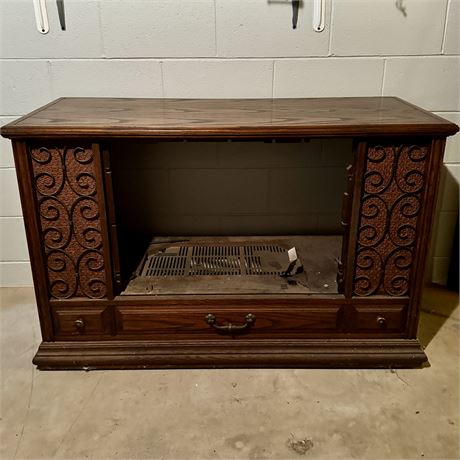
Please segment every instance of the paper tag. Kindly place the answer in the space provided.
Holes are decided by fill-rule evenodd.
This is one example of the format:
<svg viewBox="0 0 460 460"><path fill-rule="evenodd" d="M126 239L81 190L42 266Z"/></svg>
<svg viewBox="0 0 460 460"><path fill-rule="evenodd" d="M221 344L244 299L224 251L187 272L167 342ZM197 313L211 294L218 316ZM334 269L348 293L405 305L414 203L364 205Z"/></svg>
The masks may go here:
<svg viewBox="0 0 460 460"><path fill-rule="evenodd" d="M294 247L290 249L289 248L288 253L289 260L290 262L294 262L298 259L295 247Z"/></svg>

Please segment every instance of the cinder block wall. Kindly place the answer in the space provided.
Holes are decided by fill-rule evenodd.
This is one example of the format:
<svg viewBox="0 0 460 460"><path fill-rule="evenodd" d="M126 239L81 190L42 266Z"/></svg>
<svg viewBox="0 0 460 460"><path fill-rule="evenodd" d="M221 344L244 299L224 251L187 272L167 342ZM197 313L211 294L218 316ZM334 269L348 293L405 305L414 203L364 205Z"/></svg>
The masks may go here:
<svg viewBox="0 0 460 460"><path fill-rule="evenodd" d="M352 161L352 142L348 139L323 140L315 139L308 142L289 143L255 142L164 142L156 143L115 141L111 146L113 176L118 226L151 235L262 235L339 234L344 231L340 223L343 193L346 189L346 168ZM143 203L141 207L132 204Z"/></svg>
<svg viewBox="0 0 460 460"><path fill-rule="evenodd" d="M43 36L36 31L31 0L0 0L1 99L0 104L0 123L5 123L59 96L194 97L296 97L397 95L460 124L459 58L460 0L402 0L399 10L394 0L327 0L326 28L322 33L313 32L311 25L312 1L303 0L297 30L291 28L291 1L276 0L65 0L67 31L60 31L55 2L47 1L51 32ZM13 161L8 142L2 140L0 146L0 286L31 285L31 279ZM458 138L448 142L430 266L431 279L445 283L452 237L458 208L458 184L460 180L460 157Z"/></svg>

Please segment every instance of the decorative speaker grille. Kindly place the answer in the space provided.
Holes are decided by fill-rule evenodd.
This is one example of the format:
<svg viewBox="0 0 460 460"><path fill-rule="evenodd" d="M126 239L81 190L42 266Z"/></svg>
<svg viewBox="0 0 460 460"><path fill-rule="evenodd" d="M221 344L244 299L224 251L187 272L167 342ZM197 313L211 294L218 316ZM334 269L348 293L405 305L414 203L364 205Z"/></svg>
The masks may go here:
<svg viewBox="0 0 460 460"><path fill-rule="evenodd" d="M142 269L141 276L194 276L227 275L279 275L287 268L289 261L287 250L276 245L198 245L196 246L173 246L157 253L148 256Z"/></svg>

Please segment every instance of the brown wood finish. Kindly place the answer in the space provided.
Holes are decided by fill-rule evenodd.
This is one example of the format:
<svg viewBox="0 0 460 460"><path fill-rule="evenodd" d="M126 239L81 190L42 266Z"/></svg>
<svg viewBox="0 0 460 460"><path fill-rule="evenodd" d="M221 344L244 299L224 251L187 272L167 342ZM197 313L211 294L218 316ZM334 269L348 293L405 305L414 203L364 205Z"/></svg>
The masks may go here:
<svg viewBox="0 0 460 460"><path fill-rule="evenodd" d="M104 337L108 338L111 334L110 319L111 314L108 307L99 307L77 308L62 306L53 309L53 313L55 328L56 339L61 340L72 340L85 339L98 337Z"/></svg>
<svg viewBox="0 0 460 460"><path fill-rule="evenodd" d="M48 303L48 285L44 247L42 243L39 218L37 210L38 206L36 195L33 185L32 173L32 169L27 149L26 143L21 141L13 141L13 150L19 190L25 225L25 230L27 239L36 299L43 341L49 341L53 340L53 330L51 314Z"/></svg>
<svg viewBox="0 0 460 460"><path fill-rule="evenodd" d="M99 143L93 143L91 147L95 155L94 168L94 172L96 183L96 188L101 192L98 194L99 202L99 216L102 238L100 249L103 255L105 272L106 293L107 299L113 299L116 289L113 269L112 265L118 263L118 260L112 250L111 239L113 236L112 228L109 228L111 221L109 224L107 213L108 209L108 205L106 202L106 196L111 196L106 193L105 186L107 176L103 174L107 172L104 168L102 154Z"/></svg>
<svg viewBox="0 0 460 460"><path fill-rule="evenodd" d="M106 217L109 236L110 249L106 249L111 253L111 258L112 271L111 275L113 280L113 290L115 294L120 294L122 287L121 283L120 264L120 259L118 245L118 237L116 217L115 206L112 198L113 196L113 190L112 173L110 161L110 155L108 150L104 148L102 152L102 157L104 176L104 193L109 199L106 204Z"/></svg>
<svg viewBox="0 0 460 460"><path fill-rule="evenodd" d="M428 112L415 107L398 98L386 97L364 97L357 98L281 99L125 99L103 98L62 98L44 108L2 127L1 134L7 137L129 137L172 138L197 137L202 138L255 137L289 137L330 136L355 137L402 134L451 135L457 131L456 125Z"/></svg>
<svg viewBox="0 0 460 460"><path fill-rule="evenodd" d="M144 336L151 338L177 340L181 338L194 337L198 339L211 339L219 337L223 340L233 340L243 337L251 340L261 338L274 338L305 337L308 333L334 332L341 328L341 305L329 306L319 305L315 307L303 308L268 308L263 305L257 305L254 324L247 329L241 331L229 332L216 330L204 321L207 314L214 314L219 324L227 324L242 325L246 323L245 316L253 311L249 308L245 310L237 309L229 303L226 307L217 308L171 309L136 307L116 307L116 314L117 334L120 338L127 337L134 338Z"/></svg>
<svg viewBox="0 0 460 460"><path fill-rule="evenodd" d="M348 219L349 223L347 226L344 238L342 258L344 277L344 284L343 288L346 297L349 298L353 296L354 274L355 260L356 256L357 236L359 221L359 210L361 201L362 185L365 169L365 157L367 146L365 141L355 141L353 147L354 155L352 168L350 172L351 179L353 183L353 188L350 199L352 203Z"/></svg>
<svg viewBox="0 0 460 460"><path fill-rule="evenodd" d="M422 281L445 138L459 130L457 126L398 98L368 98L285 99L273 100L173 100L62 98L2 128L1 134L12 139L43 340L33 363L43 369L212 367L416 367L427 359L416 338ZM163 139L276 139L322 137L354 137L354 160L350 170L343 219L346 228L339 275L340 293L251 295L238 293L205 295L123 296L121 286L118 226L111 177L110 153L104 140L117 137ZM249 312L257 317L242 331L218 330L205 319L211 313L219 326L244 325ZM363 257L363 252L371 250L373 257Z"/></svg>
<svg viewBox="0 0 460 460"><path fill-rule="evenodd" d="M362 306L354 305L354 319L352 329L358 331L401 332L403 331L407 313L407 305L379 306L374 305Z"/></svg>
<svg viewBox="0 0 460 460"><path fill-rule="evenodd" d="M342 295L335 298L314 296L290 298L267 296L234 296L233 300L226 296L183 296L179 298L172 296L160 296L150 299L146 296L133 297L129 296L119 296L110 306L114 306L116 323L112 332L118 339L179 340L188 335L201 339L221 338L238 340L242 338L253 340L271 334L272 338L307 337L340 338L345 333L358 337L366 337L366 331L373 330L372 337L376 337L376 333L383 337L401 337L405 328L398 325L406 318L408 299L382 297L355 299L344 299ZM75 320L86 311L94 313L93 308L105 314L110 311L105 301L78 300L69 301L52 301L51 305L55 316L63 309L75 312ZM215 314L218 323L244 324L246 314L255 312L256 317L254 325L242 334L215 331L205 320L207 314ZM83 339L86 335L85 330L77 327L69 327ZM100 339L112 339L99 328ZM365 320L363 328L358 320L360 313ZM350 313L347 319L344 314L347 309ZM383 318L383 324L379 323L379 318ZM93 329L92 333L97 333L98 329Z"/></svg>
<svg viewBox="0 0 460 460"><path fill-rule="evenodd" d="M423 207L419 220L418 238L414 250L414 266L419 269L412 270L410 282L415 288L411 294L410 299L410 307L407 328L407 336L410 338L415 338L417 333L418 321L420 311L419 307L421 300L422 287L424 280L424 270L430 242L431 230L434 218L436 202L439 187L440 171L442 165L445 142L445 138L433 138L431 148L431 156L427 166L428 174L422 198Z"/></svg>
<svg viewBox="0 0 460 460"><path fill-rule="evenodd" d="M265 340L246 342L199 341L157 342L142 341L80 342L42 342L33 362L41 369L48 370L65 369L138 369L153 368L157 369L180 368L261 368L315 368L319 367L336 368L396 368L421 366L427 359L417 340L401 339L347 339L330 340Z"/></svg>

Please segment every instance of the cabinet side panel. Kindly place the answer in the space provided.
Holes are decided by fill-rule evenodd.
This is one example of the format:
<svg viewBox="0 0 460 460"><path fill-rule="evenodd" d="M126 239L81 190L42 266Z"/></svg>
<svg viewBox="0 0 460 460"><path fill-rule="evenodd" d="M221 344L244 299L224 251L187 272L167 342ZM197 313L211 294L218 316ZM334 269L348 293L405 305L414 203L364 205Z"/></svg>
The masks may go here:
<svg viewBox="0 0 460 460"><path fill-rule="evenodd" d="M53 143L48 142L44 145L31 143L28 148L32 171L32 182L35 193L46 269L48 294L51 298L64 299L75 297L85 297L95 299L105 298L111 295L110 260L108 252L108 242L105 220L105 211L101 172L101 161L98 149L88 143L69 146L61 142Z"/></svg>
<svg viewBox="0 0 460 460"><path fill-rule="evenodd" d="M107 147L101 148L101 156L103 168L104 187L106 202L107 227L110 243L110 249L112 269L112 276L113 294L118 295L122 289L121 281L120 258L119 253L118 232L115 208L113 188L112 173L110 157L110 153Z"/></svg>
<svg viewBox="0 0 460 460"><path fill-rule="evenodd" d="M30 159L27 148L26 143L22 141L13 141L13 148L16 171L24 221L33 278L37 305L41 329L42 337L44 341L52 341L54 337L51 314L48 302L48 281L45 258L45 254L41 240L41 229L39 217L37 211L37 198L33 185L33 174Z"/></svg>
<svg viewBox="0 0 460 460"><path fill-rule="evenodd" d="M414 269L412 273L412 283L416 288L411 296L411 306L408 321L408 338L415 338L417 333L418 321L420 310L419 308L421 300L421 288L423 284L426 262L429 251L430 240L439 188L440 174L441 167L443 160L445 144L445 138L432 140L430 161L427 165L426 184L422 197L424 205L420 218L419 236L416 243L414 262Z"/></svg>
<svg viewBox="0 0 460 460"><path fill-rule="evenodd" d="M370 141L367 146L363 179L361 202L359 206L359 219L354 271L353 295L358 296L383 295L388 296L410 296L421 286L414 286L413 270L422 268L416 267L417 253L423 249L417 242L423 235L423 231L427 230L423 224L426 191L430 183L428 179L431 154L431 140L422 138L413 140L389 141Z"/></svg>
<svg viewBox="0 0 460 460"><path fill-rule="evenodd" d="M352 182L351 194L348 198L351 204L347 214L346 223L346 229L343 242L342 251L342 261L344 264L343 270L344 280L344 295L349 298L353 296L354 278L354 270L356 254L357 236L360 216L358 211L360 206L363 182L367 144L365 141L359 141L355 140L353 144L353 163L351 168L348 172L348 180Z"/></svg>

